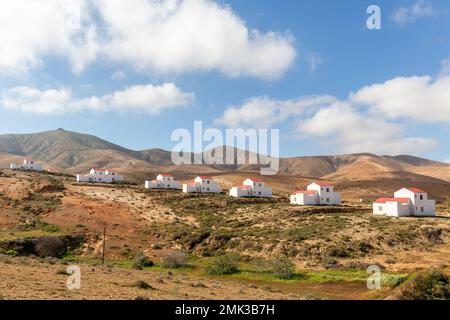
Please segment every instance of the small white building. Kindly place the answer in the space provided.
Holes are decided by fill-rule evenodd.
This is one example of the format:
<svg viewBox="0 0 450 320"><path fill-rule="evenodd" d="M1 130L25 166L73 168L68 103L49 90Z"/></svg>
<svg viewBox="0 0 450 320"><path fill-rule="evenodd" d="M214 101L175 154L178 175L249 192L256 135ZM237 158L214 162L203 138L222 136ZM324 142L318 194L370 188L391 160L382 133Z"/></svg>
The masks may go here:
<svg viewBox="0 0 450 320"><path fill-rule="evenodd" d="M385 215L394 217L415 216L435 216L435 200L429 200L426 192L417 188L403 188L394 193L394 198L378 198L373 204L373 213L376 215Z"/></svg>
<svg viewBox="0 0 450 320"><path fill-rule="evenodd" d="M244 197L253 197L272 198L272 188L266 186L265 182L259 179L246 179L241 186L234 187L229 191L230 196L237 197L237 198Z"/></svg>
<svg viewBox="0 0 450 320"><path fill-rule="evenodd" d="M183 185L183 192L186 193L220 193L221 190L219 185L214 181L212 177L204 176L199 176L194 179L194 183L184 184Z"/></svg>
<svg viewBox="0 0 450 320"><path fill-rule="evenodd" d="M33 160L28 159L24 159L22 163L11 163L10 165L10 169L15 170L22 170L39 171L37 172L43 171L43 167L42 165L37 163Z"/></svg>
<svg viewBox="0 0 450 320"><path fill-rule="evenodd" d="M307 186L307 190L303 191L298 191L294 193L290 196L290 200L291 204L300 205L341 205L341 194L334 191L334 186L328 183L318 182L314 182Z"/></svg>
<svg viewBox="0 0 450 320"><path fill-rule="evenodd" d="M173 175L169 174L159 174L156 179L156 180L149 181L145 181L145 188L150 189L181 189L181 185L179 181L175 181Z"/></svg>
<svg viewBox="0 0 450 320"><path fill-rule="evenodd" d="M81 182L104 183L112 183L119 182L123 181L123 176L120 175L115 172L108 169L102 169L92 168L88 174L77 174L77 182Z"/></svg>

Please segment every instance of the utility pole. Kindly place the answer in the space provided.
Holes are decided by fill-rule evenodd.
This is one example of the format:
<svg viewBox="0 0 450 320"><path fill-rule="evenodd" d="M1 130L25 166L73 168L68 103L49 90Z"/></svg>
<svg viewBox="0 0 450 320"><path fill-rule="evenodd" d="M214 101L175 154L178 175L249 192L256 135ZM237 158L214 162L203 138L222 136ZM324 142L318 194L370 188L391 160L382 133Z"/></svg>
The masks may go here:
<svg viewBox="0 0 450 320"><path fill-rule="evenodd" d="M103 241L102 258L102 265L104 265L105 261L105 257L106 241L106 224L104 225L103 234Z"/></svg>

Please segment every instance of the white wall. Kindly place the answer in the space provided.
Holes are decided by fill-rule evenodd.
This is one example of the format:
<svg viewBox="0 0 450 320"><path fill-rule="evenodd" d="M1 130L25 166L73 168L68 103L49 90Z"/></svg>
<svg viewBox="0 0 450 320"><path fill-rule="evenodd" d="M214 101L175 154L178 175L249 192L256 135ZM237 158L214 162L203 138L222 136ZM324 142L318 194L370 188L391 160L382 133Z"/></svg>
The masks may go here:
<svg viewBox="0 0 450 320"><path fill-rule="evenodd" d="M373 213L376 215L384 215L394 217L403 217L410 216L411 214L411 202L404 203L396 201L388 201L384 203L374 203L373 206Z"/></svg>
<svg viewBox="0 0 450 320"><path fill-rule="evenodd" d="M394 193L394 197L399 198L407 198L411 199L410 215L419 216L435 216L435 200L429 200L426 192L414 192L405 188L404 188Z"/></svg>
<svg viewBox="0 0 450 320"><path fill-rule="evenodd" d="M183 184L183 185L182 189L184 193L195 193L200 192L201 189L199 184L192 185L190 184Z"/></svg>
<svg viewBox="0 0 450 320"><path fill-rule="evenodd" d="M119 175L114 172L110 172L106 173L101 171L95 171L91 170L90 173L86 175L80 174L77 175L77 181L80 182L104 183L110 183L119 182L123 181L123 176Z"/></svg>
<svg viewBox="0 0 450 320"><path fill-rule="evenodd" d="M211 193L220 193L221 189L219 185L214 181L211 179L203 179L199 177L195 178L194 182L197 186L195 187L187 185L185 189L185 185L183 185L183 192L190 192Z"/></svg>
<svg viewBox="0 0 450 320"><path fill-rule="evenodd" d="M315 194L298 193L294 195L291 195L291 204L300 205L319 205L318 196L319 195Z"/></svg>
<svg viewBox="0 0 450 320"><path fill-rule="evenodd" d="M160 174L159 176L158 174L156 181L145 181L145 188L150 189L181 189L181 185L179 181L174 181L174 178L171 176L164 176Z"/></svg>
<svg viewBox="0 0 450 320"><path fill-rule="evenodd" d="M25 161L22 163L11 163L10 165L10 169L17 170L22 170L39 171L37 172L43 171L43 166L40 164L33 162Z"/></svg>
<svg viewBox="0 0 450 320"><path fill-rule="evenodd" d="M253 192L252 193L252 189L239 187L233 187L229 192L230 196L239 198L240 197L251 197Z"/></svg>
<svg viewBox="0 0 450 320"><path fill-rule="evenodd" d="M312 183L306 187L306 190L311 191L317 191L317 195L300 194L295 196L299 198L290 203L296 204L303 205L330 205L328 206L337 205L341 205L341 194L338 192L334 192L334 186L321 186L316 183Z"/></svg>

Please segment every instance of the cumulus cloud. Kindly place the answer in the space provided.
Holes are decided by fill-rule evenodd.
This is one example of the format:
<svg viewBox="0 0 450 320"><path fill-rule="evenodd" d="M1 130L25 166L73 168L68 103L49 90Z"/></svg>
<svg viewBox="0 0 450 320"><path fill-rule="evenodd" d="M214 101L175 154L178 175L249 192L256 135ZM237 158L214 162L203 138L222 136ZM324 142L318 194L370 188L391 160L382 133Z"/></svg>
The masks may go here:
<svg viewBox="0 0 450 320"><path fill-rule="evenodd" d="M407 24L412 23L421 18L431 17L436 15L437 13L436 9L428 2L424 0L418 0L410 6L406 7L401 7L395 10L391 16L391 20L399 24Z"/></svg>
<svg viewBox="0 0 450 320"><path fill-rule="evenodd" d="M45 56L54 55L67 57L76 73L82 70L86 64L94 59L98 53L99 47L97 36L97 27L90 19L88 2L79 0L70 0L62 2L55 0L17 0L13 1L0 1L0 71L6 72L23 73L42 64L42 60Z"/></svg>
<svg viewBox="0 0 450 320"><path fill-rule="evenodd" d="M275 124L283 121L292 116L298 116L304 113L311 108L317 108L335 101L335 98L330 96L317 96L305 97L289 100L276 100L265 96L248 99L242 106L233 106L226 109L222 117L215 120L215 123L225 125L232 128L243 127L269 128Z"/></svg>
<svg viewBox="0 0 450 320"><path fill-rule="evenodd" d="M434 148L437 144L435 140L419 137L404 137L404 131L402 126L397 123L390 123L381 118L368 116L364 113L355 111L349 103L345 102L337 102L328 107L321 109L309 119L299 121L298 126L298 132L304 136L310 136L322 138L323 143L333 147L338 151L347 153L370 152L381 154L397 154L412 153L419 154Z"/></svg>
<svg viewBox="0 0 450 320"><path fill-rule="evenodd" d="M426 76L421 77L403 77L395 78L380 84L376 84L364 87L354 93L350 93L347 99L341 100L331 96L322 96L306 97L290 100L275 100L268 97L259 97L248 100L238 107L234 106L228 108L215 122L231 127L244 127L269 128L280 122L292 120L296 123L297 131L294 133L298 136L315 138L340 152L367 152L397 154L404 153L412 153L419 154L437 147L437 140L421 137L412 137L408 136L406 120L422 123L435 123L450 122L450 76L443 76L436 79Z"/></svg>
<svg viewBox="0 0 450 320"><path fill-rule="evenodd" d="M248 28L243 20L233 12L230 7L211 0L133 0L129 1L117 0L69 0L62 2L58 0L16 0L0 2L0 71L24 72L41 65L46 56L58 56L68 58L75 72L80 72L90 63L101 57L117 63L126 63L143 72L174 73L217 70L231 77L246 76L268 79L280 78L294 62L296 55L292 35L273 31L265 32Z"/></svg>
<svg viewBox="0 0 450 320"><path fill-rule="evenodd" d="M371 85L363 88L351 95L350 100L356 104L361 104L368 107L371 112L376 115L381 115L390 119L399 119L404 118L411 119L422 122L450 122L450 76L441 77L435 80L428 76L420 77L403 77L395 78L384 83Z"/></svg>
<svg viewBox="0 0 450 320"><path fill-rule="evenodd" d="M193 103L194 99L194 94L183 92L172 83L167 83L160 86L148 85L140 85L132 86L121 91L116 91L110 94L79 99L73 97L72 91L68 88L64 88L44 90L28 87L15 87L7 90L0 95L0 107L11 110L37 114L60 114L68 112L76 112L82 110L107 111L113 110L127 112L135 111L154 115L159 113L165 109L183 106Z"/></svg>

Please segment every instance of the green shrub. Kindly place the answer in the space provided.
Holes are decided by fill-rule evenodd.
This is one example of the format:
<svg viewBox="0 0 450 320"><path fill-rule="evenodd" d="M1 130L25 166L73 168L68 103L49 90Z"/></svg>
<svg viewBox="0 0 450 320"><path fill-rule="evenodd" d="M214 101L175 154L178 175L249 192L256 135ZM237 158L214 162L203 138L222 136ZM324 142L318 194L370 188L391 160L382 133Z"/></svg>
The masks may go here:
<svg viewBox="0 0 450 320"><path fill-rule="evenodd" d="M14 257L18 256L18 252L15 250L12 249L8 250L4 253L9 256Z"/></svg>
<svg viewBox="0 0 450 320"><path fill-rule="evenodd" d="M402 299L407 300L446 300L450 299L450 280L448 276L441 272L436 270L431 269L425 274L421 274L414 279L410 286L405 289L402 293Z"/></svg>
<svg viewBox="0 0 450 320"><path fill-rule="evenodd" d="M136 256L133 264L133 268L136 269L141 270L146 267L150 267L154 265L154 263L144 254L146 253L141 252Z"/></svg>
<svg viewBox="0 0 450 320"><path fill-rule="evenodd" d="M295 267L293 263L286 257L285 256L275 257L272 261L270 261L268 268L268 272L274 276L279 279L289 279L293 277L295 271Z"/></svg>
<svg viewBox="0 0 450 320"><path fill-rule="evenodd" d="M224 254L226 255L219 256L212 259L207 265L205 270L207 274L212 275L227 275L232 274L238 272L237 263L239 259L237 255L233 254Z"/></svg>
<svg viewBox="0 0 450 320"><path fill-rule="evenodd" d="M162 258L163 266L167 267L168 268L179 268L187 266L187 256L184 252L180 251L179 251L167 255Z"/></svg>

